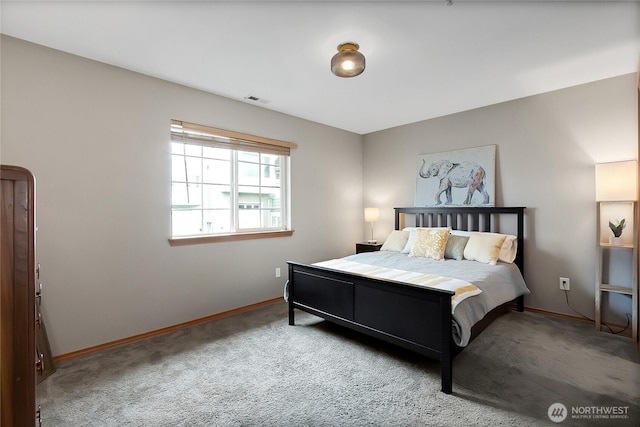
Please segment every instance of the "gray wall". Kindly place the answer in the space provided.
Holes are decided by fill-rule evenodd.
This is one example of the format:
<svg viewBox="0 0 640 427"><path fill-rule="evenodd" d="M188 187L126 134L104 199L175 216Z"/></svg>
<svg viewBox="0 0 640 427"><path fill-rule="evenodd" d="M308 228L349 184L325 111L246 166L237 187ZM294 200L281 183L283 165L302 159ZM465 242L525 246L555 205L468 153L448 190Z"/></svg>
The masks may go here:
<svg viewBox="0 0 640 427"><path fill-rule="evenodd" d="M413 205L418 154L497 144L497 205L527 206L527 281L532 291L526 305L573 315L558 287L558 275L571 278L571 305L586 314L593 316L595 243L594 163L637 158L636 74L629 75L360 136L3 36L1 40L1 128L0 163L25 166L36 174L38 211L38 258L43 267L44 309L54 354L62 354L217 313L279 296L285 279L273 277L276 266L286 272L286 260L313 261L351 254L355 242L369 237L369 225L363 223L362 206L380 206L381 221L375 224L375 237L382 242L393 227L392 207ZM294 233L293 237L179 247L168 246L170 198L169 120L173 118L299 143L292 155L292 204ZM629 302L621 300L611 320L621 323Z"/></svg>
<svg viewBox="0 0 640 427"><path fill-rule="evenodd" d="M381 207L381 222L376 224L376 237L381 241L393 227L393 206L413 206L415 193L418 155L493 144L497 145L495 203L499 206L526 206L526 280L532 292L525 302L528 306L567 314L576 315L567 305L558 284L559 276L571 278L570 302L575 309L589 316L594 314L596 218L594 165L599 162L637 159L637 77L636 73L473 110L364 135L364 205ZM630 299L623 297L619 304L615 303L609 321L627 323L623 313L631 311Z"/></svg>
<svg viewBox="0 0 640 427"><path fill-rule="evenodd" d="M350 254L361 237L362 213L362 137L357 135L174 84L3 36L1 59L2 120L0 162L27 167L37 176L37 259L42 263L43 307L54 355L62 354L281 296L287 260L314 261ZM170 184L169 125L172 118L298 143L292 154L292 222L295 232L292 237L177 247L169 247L170 219ZM275 267L282 268L283 277L275 279Z"/></svg>

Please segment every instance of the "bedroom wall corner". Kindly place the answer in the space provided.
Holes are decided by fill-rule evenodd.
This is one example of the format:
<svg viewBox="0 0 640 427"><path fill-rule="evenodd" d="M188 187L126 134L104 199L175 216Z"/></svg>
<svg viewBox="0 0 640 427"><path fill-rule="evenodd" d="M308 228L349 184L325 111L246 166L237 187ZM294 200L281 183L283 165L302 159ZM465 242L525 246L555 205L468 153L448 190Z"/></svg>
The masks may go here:
<svg viewBox="0 0 640 427"><path fill-rule="evenodd" d="M377 237L382 240L393 228L393 206L413 206L416 186L418 155L496 144L496 206L526 206L526 279L532 293L526 300L526 305L554 312L577 315L566 303L564 294L558 287L558 276L571 278L570 302L573 308L593 319L595 280L595 163L637 158L637 117L636 110L637 74L633 73L595 82L372 133L364 136L364 204L378 204L381 208L381 220L377 225ZM613 314L608 320L614 323L626 324L625 310L630 310L623 302L613 307Z"/></svg>
<svg viewBox="0 0 640 427"><path fill-rule="evenodd" d="M361 238L362 216L362 136L347 132L40 46L2 35L1 68L2 113L1 162L25 166L34 172L37 182L38 256L43 268L44 296L43 310L54 355L63 354L155 330L278 297L286 280L286 260L310 262L353 253L353 243ZM292 223L295 233L289 237L175 247L168 246L170 211L170 174L169 125L172 118L298 143L292 154ZM275 268L280 266L283 276L275 279Z"/></svg>

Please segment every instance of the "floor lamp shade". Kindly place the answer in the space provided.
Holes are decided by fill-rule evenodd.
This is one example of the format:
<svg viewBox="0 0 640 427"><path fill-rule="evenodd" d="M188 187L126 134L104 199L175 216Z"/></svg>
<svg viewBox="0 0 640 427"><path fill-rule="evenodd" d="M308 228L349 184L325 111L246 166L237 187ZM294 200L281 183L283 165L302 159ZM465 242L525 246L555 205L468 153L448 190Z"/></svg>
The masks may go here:
<svg viewBox="0 0 640 427"><path fill-rule="evenodd" d="M633 201L637 200L637 183L638 179L637 174L637 163L634 159L633 161L626 161L596 164L596 169L595 173L596 181L596 201Z"/></svg>

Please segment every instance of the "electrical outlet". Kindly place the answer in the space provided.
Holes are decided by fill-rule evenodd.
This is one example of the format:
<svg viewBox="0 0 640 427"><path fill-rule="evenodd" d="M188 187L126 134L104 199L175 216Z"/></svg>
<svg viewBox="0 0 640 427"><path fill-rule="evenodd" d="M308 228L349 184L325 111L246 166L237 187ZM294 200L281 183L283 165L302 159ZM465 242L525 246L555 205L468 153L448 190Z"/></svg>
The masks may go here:
<svg viewBox="0 0 640 427"><path fill-rule="evenodd" d="M281 269L279 268L275 268L275 277L277 278L281 277Z"/></svg>
<svg viewBox="0 0 640 427"><path fill-rule="evenodd" d="M561 277L559 279L559 287L561 290L568 291L570 290L570 280L569 278Z"/></svg>

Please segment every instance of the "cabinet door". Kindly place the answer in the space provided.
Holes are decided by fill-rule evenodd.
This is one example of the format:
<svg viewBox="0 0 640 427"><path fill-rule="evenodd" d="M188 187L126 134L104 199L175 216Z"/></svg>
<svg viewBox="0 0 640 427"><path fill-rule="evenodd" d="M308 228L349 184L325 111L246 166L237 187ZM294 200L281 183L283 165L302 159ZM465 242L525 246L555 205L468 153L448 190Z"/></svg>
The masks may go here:
<svg viewBox="0 0 640 427"><path fill-rule="evenodd" d="M35 285L34 240L35 236L34 215L34 180L32 175L23 168L2 166L0 190L0 260L1 265L0 296L0 410L0 424L4 426L33 425L36 410L35 383L35 356L36 352L35 337Z"/></svg>

